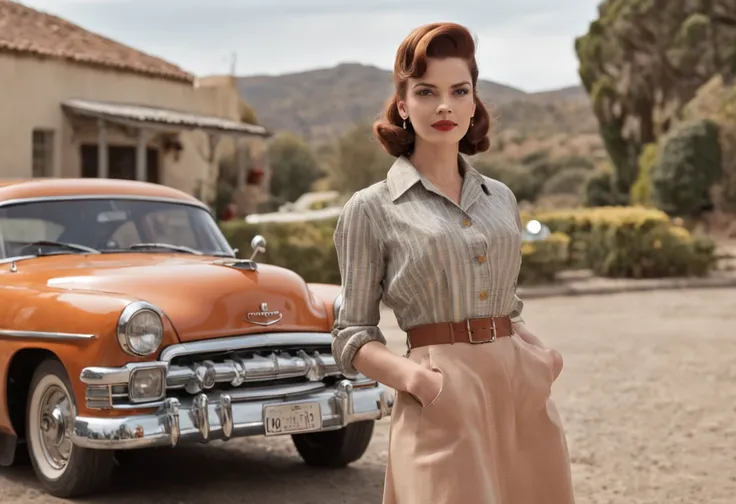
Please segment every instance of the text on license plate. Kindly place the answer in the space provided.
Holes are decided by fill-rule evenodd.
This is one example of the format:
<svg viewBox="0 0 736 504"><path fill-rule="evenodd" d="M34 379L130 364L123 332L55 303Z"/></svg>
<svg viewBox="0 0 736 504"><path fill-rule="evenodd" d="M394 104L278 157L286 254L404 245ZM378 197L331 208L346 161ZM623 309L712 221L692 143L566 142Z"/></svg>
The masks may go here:
<svg viewBox="0 0 736 504"><path fill-rule="evenodd" d="M284 405L272 405L264 407L263 417L265 430L265 435L276 435L287 434L318 430L322 427L321 420L321 412L319 403L308 403Z"/></svg>

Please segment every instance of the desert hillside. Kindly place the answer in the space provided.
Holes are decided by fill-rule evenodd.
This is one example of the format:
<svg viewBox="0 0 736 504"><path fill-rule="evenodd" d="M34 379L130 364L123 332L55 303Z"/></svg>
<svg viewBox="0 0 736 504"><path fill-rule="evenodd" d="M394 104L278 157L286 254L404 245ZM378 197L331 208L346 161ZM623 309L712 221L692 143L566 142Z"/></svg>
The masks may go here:
<svg viewBox="0 0 736 504"><path fill-rule="evenodd" d="M273 76L238 77L238 87L244 99L254 107L261 123L275 131L288 130L300 135L312 144L321 143L342 135L355 124L373 120L381 111L392 90L391 72L372 66L350 63L330 68ZM573 87L538 93L527 93L518 89L489 81L480 81L478 87L481 98L490 105L497 120L497 131L512 130L523 136L543 137L556 134L597 133L597 126L587 95L582 87Z"/></svg>

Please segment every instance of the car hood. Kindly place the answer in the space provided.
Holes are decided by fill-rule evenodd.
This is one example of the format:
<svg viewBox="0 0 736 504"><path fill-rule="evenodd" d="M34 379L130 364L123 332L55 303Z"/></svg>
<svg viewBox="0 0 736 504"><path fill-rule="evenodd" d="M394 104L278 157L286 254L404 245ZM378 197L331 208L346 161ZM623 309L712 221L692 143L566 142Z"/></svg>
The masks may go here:
<svg viewBox="0 0 736 504"><path fill-rule="evenodd" d="M76 258L74 267L65 270L60 263L55 266L45 280L49 287L121 294L149 302L163 310L174 326L181 341L185 342L229 336L276 331L329 331L329 317L322 302L317 302L303 279L291 270L259 263L255 271L235 267L237 260L207 257L160 254L112 254L100 256L87 256L80 263L79 256L63 256L60 260Z"/></svg>

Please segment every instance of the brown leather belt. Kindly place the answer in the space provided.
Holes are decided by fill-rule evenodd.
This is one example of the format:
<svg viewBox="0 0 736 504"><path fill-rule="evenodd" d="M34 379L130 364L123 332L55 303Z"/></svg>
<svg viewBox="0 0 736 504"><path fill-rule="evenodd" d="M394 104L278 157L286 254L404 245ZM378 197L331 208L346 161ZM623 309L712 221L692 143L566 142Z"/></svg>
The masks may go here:
<svg viewBox="0 0 736 504"><path fill-rule="evenodd" d="M513 332L512 322L509 316L470 319L460 322L450 322L430 324L414 327L407 331L409 349L423 346L460 343L480 344L493 342L499 337L511 336Z"/></svg>

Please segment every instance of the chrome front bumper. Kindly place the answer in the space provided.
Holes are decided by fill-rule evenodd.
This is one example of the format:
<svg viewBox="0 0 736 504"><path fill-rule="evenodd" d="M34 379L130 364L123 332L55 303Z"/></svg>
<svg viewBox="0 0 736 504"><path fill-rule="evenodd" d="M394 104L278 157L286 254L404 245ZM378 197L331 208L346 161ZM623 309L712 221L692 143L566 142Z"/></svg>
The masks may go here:
<svg viewBox="0 0 736 504"><path fill-rule="evenodd" d="M341 380L333 386L309 393L277 399L253 401L240 401L225 393L202 393L187 399L166 398L156 411L147 414L123 417L110 417L106 418L77 416L73 423L72 441L77 446L94 449L134 449L151 447L174 446L182 442L200 443L233 438L266 434L264 419L264 407L272 405L297 405L315 402L319 404L321 416L321 428L310 432L329 431L339 429L351 423L364 420L376 420L390 415L393 405L393 397L387 388L380 384L363 386L349 380Z"/></svg>

